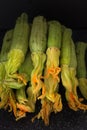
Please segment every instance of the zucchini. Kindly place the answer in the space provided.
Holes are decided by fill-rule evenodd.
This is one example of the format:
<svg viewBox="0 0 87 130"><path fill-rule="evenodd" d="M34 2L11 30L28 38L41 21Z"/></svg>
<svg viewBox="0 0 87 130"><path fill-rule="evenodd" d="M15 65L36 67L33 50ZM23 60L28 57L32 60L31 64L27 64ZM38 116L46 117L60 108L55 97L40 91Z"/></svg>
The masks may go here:
<svg viewBox="0 0 87 130"><path fill-rule="evenodd" d="M5 66L6 70L7 77L8 76L9 76L17 72L19 68L23 62L25 58L25 56L27 52L28 47L29 31L30 30L29 27L28 21L28 17L26 13L22 13L20 17L17 18L15 27L14 28L13 36L10 52L8 54L8 60Z"/></svg>
<svg viewBox="0 0 87 130"><path fill-rule="evenodd" d="M40 93L41 88L43 84L42 80L41 79L44 67L45 62L46 60L46 56L45 52L47 43L47 26L46 19L42 16L36 16L38 17L34 17L32 26L30 38L29 43L29 45L31 53L31 57L33 64L33 69L31 75L31 86L28 91L28 93L30 93L29 95L33 94L32 95L32 103L34 107L36 102L36 101ZM31 101L31 98L30 99Z"/></svg>

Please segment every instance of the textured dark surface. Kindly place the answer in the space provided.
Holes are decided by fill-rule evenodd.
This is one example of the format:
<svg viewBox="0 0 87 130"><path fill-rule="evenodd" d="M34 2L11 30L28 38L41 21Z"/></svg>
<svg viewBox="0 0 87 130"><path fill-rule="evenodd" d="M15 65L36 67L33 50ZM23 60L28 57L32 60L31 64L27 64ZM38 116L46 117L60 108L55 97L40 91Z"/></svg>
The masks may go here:
<svg viewBox="0 0 87 130"><path fill-rule="evenodd" d="M14 119L12 115L13 114L6 113L8 112L0 111L0 130L35 130L33 129L38 130L54 130L52 129L57 130L86 130L87 128L87 113L81 112L82 111L75 112L71 111L67 106L63 109L63 111L55 115L53 113L50 118L50 122L49 126L45 126L43 122L40 120L35 120L34 124L33 122L32 124L30 120L32 116L33 115L28 114L26 118L22 119L17 122Z"/></svg>
<svg viewBox="0 0 87 130"><path fill-rule="evenodd" d="M26 114L28 115L24 118L16 122L13 115L11 114L13 113L9 113L6 111L0 110L0 130L35 130L33 129L38 130L86 130L87 128L87 112L79 111L75 112L69 109L69 107L67 105L66 101L64 99L64 91L62 87L61 89L63 100L64 107L63 105L63 111L59 113L56 114L52 113L50 117L50 122L49 126L45 126L42 120L38 120L36 119L33 124L31 121L31 118L36 114ZM40 106L37 106L37 110L39 107Z"/></svg>
<svg viewBox="0 0 87 130"><path fill-rule="evenodd" d="M56 19L60 21L61 23L66 25L67 26L71 27L75 29L76 28L81 28L79 29L86 28L87 30L87 19L86 15L87 9L87 0L0 0L0 27L10 27L14 25L15 20L19 14L20 15L23 12L27 12L29 15L29 20L31 20L34 16L39 15L43 15L48 19Z"/></svg>

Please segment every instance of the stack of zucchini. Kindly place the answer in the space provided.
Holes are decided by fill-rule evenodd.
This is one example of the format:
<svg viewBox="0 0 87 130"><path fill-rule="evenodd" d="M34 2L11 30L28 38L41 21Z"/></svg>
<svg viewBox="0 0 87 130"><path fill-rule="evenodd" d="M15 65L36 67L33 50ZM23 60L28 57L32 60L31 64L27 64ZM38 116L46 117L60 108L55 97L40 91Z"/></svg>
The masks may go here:
<svg viewBox="0 0 87 130"><path fill-rule="evenodd" d="M32 118L32 122L36 118L40 118L44 121L45 125L49 125L49 118L52 112L56 113L62 111L63 107L62 99L62 95L59 90L63 85L65 89L65 97L70 108L75 111L80 110L87 111L87 105L82 102L82 96L80 99L77 90L77 86L82 93L83 99L87 99L87 73L85 60L85 56L87 48L87 44L83 42L77 42L75 45L72 36L72 30L64 26L55 20L48 21L42 16L38 16L34 17L32 24L29 23L28 16L26 13L22 13L17 19L14 27L6 32L3 41L0 53L0 108L7 110L14 113L15 119L18 120L21 118L25 117L27 112L32 113L37 109L36 102L39 100L41 103L41 110L36 116ZM60 81L62 84L62 86L60 85Z"/></svg>

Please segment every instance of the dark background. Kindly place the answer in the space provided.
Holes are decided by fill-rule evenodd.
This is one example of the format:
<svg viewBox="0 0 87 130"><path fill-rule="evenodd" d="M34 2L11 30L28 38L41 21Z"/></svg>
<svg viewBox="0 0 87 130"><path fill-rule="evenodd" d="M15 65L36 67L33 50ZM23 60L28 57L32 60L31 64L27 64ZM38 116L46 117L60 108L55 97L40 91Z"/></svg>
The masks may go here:
<svg viewBox="0 0 87 130"><path fill-rule="evenodd" d="M27 12L29 15L29 21L31 21L32 20L34 16L39 15L43 15L48 19L56 19L60 21L61 23L65 25L76 29L78 28L82 29L87 28L87 0L0 0L0 28L8 28L13 26L17 17L23 12Z"/></svg>
<svg viewBox="0 0 87 130"><path fill-rule="evenodd" d="M31 22L33 20L34 16L40 15L44 15L48 21L49 20L55 19L58 20L63 24L73 29L73 37L74 41L77 41L78 40L87 42L87 1L85 0L40 0L0 0L0 42L1 44L5 31L8 29L14 27L16 19L22 12L26 12L29 16L29 22ZM60 91L62 95L63 99L63 105L64 103L63 110L63 111L57 114L52 113L50 117L50 122L49 126L46 127L43 122L42 120L35 120L35 122L33 123L31 123L31 118L36 114L27 114L27 117L16 122L12 113L8 113L7 111L1 110L0 111L0 130L45 130L86 130L87 128L87 112L80 111L76 112L75 112L70 109L69 108L65 99L64 94L65 91L63 87L61 85L60 87ZM40 108L39 104L38 103L36 113L38 112ZM82 96L80 93L80 92L78 93Z"/></svg>

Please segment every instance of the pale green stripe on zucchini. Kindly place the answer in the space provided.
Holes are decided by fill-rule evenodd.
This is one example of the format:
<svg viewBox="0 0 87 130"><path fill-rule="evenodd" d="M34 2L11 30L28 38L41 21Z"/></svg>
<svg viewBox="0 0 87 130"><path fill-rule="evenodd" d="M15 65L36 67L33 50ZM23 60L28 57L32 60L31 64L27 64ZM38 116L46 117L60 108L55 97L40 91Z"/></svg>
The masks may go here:
<svg viewBox="0 0 87 130"><path fill-rule="evenodd" d="M46 48L46 43L47 41L46 37L47 31L47 26L46 19L42 16L38 16L34 18L33 21L31 32L30 38L29 45L31 52L45 52Z"/></svg>
<svg viewBox="0 0 87 130"><path fill-rule="evenodd" d="M70 65L69 66L75 69L77 68L77 62L76 53L74 41L71 39L71 47L70 51L71 49L70 56Z"/></svg>
<svg viewBox="0 0 87 130"><path fill-rule="evenodd" d="M5 36L4 36L2 45L1 50L0 57L0 61L2 61L2 62L7 60L7 55L10 50L11 45L12 43L13 33L13 29L9 30L5 33Z"/></svg>
<svg viewBox="0 0 87 130"><path fill-rule="evenodd" d="M78 78L86 78L87 74L86 69L86 65L85 61L86 63L85 59L85 55L87 48L87 44L83 42L79 42L77 43L76 44L76 48L77 62L77 74Z"/></svg>
<svg viewBox="0 0 87 130"><path fill-rule="evenodd" d="M63 38L61 48L61 57L60 62L61 60L61 65L69 65L70 64L70 60L71 46L71 40L72 30L68 28L65 28L63 34Z"/></svg>
<svg viewBox="0 0 87 130"><path fill-rule="evenodd" d="M48 45L47 43L48 47L47 45L48 49L50 47L55 47L60 49L61 47L62 34L62 30L61 25L58 21L49 21L48 26L48 43L47 41Z"/></svg>

